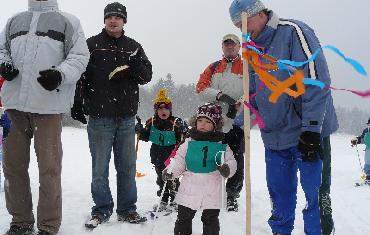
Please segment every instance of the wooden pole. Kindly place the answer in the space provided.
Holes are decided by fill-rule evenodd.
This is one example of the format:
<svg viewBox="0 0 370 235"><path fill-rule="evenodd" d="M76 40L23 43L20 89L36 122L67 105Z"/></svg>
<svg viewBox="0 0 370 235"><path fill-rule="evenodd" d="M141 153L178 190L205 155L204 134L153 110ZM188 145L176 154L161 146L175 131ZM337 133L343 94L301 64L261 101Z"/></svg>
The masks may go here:
<svg viewBox="0 0 370 235"><path fill-rule="evenodd" d="M246 201L246 235L251 235L251 183L250 164L251 160L250 147L250 110L246 107L244 107L244 125L245 147L245 179ZM243 84L244 100L249 103L249 79L248 62L245 58L243 61ZM247 32L247 14L244 12L242 12L242 32L244 36ZM242 43L246 43L245 37L242 37ZM245 50L243 47L243 51Z"/></svg>

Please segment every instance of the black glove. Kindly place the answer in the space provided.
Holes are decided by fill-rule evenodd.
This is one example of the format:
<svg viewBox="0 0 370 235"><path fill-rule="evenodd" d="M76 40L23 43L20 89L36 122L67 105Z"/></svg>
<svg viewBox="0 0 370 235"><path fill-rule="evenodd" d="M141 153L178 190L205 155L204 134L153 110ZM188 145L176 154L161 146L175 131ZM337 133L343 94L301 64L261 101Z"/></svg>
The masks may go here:
<svg viewBox="0 0 370 235"><path fill-rule="evenodd" d="M235 104L233 105L229 105L227 115L226 113L226 117L230 118L231 119L235 119L237 112L236 106Z"/></svg>
<svg viewBox="0 0 370 235"><path fill-rule="evenodd" d="M359 142L359 137L357 137L351 140L351 146L353 146L357 145L360 141Z"/></svg>
<svg viewBox="0 0 370 235"><path fill-rule="evenodd" d="M226 164L224 164L220 166L219 165L218 169L221 175L226 178L230 175L230 167Z"/></svg>
<svg viewBox="0 0 370 235"><path fill-rule="evenodd" d="M184 122L181 118L177 118L175 124L177 126L180 133L185 134L189 131L188 127L185 121Z"/></svg>
<svg viewBox="0 0 370 235"><path fill-rule="evenodd" d="M309 131L304 131L300 136L298 146L298 150L301 152L302 156L302 161L310 162L314 162L318 160L319 156L321 159L323 156L323 150L321 144L321 138L320 133L313 132Z"/></svg>
<svg viewBox="0 0 370 235"><path fill-rule="evenodd" d="M77 102L75 101L72 108L71 109L71 117L75 120L79 121L84 124L87 124L87 122L86 118L84 114L84 107L82 102Z"/></svg>
<svg viewBox="0 0 370 235"><path fill-rule="evenodd" d="M137 124L136 122L135 129L135 133L140 134L141 132L144 128L143 123L142 125L141 120L138 115L137 117L136 115Z"/></svg>
<svg viewBox="0 0 370 235"><path fill-rule="evenodd" d="M239 127L235 125L233 125L233 128L227 133L225 133L224 141L223 142L229 145L229 146L234 153L240 149L241 142L244 136L244 131Z"/></svg>
<svg viewBox="0 0 370 235"><path fill-rule="evenodd" d="M236 100L231 97L230 96L226 94L222 94L218 99L220 101L226 104L228 104L228 111L226 115L228 118L233 119L235 118L237 112L236 107Z"/></svg>
<svg viewBox="0 0 370 235"><path fill-rule="evenodd" d="M173 178L173 173L168 173L167 169L164 169L162 173L162 179L163 181L172 180Z"/></svg>
<svg viewBox="0 0 370 235"><path fill-rule="evenodd" d="M54 90L61 84L62 80L62 76L60 71L53 69L48 69L39 72L40 76L40 77L37 78L38 82L40 83L43 88L49 91L53 91Z"/></svg>
<svg viewBox="0 0 370 235"><path fill-rule="evenodd" d="M0 66L0 74L5 80L10 81L14 79L19 73L19 70L15 69L12 64L3 62Z"/></svg>

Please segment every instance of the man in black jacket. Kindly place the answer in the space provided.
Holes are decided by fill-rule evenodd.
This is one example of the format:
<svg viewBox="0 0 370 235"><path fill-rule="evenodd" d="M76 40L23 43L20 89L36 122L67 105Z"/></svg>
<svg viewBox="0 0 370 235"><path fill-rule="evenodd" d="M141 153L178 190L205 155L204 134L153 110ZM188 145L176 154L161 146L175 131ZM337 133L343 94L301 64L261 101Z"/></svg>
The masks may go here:
<svg viewBox="0 0 370 235"><path fill-rule="evenodd" d="M71 111L72 118L87 124L84 114L90 115L87 130L88 134L90 151L92 156L92 180L91 187L92 197L95 205L92 209L92 218L84 225L89 228L94 228L103 222L107 221L113 212L114 205L109 185L108 174L112 148L113 148L115 166L117 173L117 215L119 221L126 221L132 223L144 222L146 218L139 215L136 211L137 191L135 179L136 167L135 136L135 116L137 112L139 99L139 85L148 83L152 77L152 66L140 44L134 40L124 35L123 27L127 21L126 7L117 2L106 5L104 11L105 28L97 35L92 37L87 40L90 53L90 60L85 73L81 78L77 86L74 105Z"/></svg>

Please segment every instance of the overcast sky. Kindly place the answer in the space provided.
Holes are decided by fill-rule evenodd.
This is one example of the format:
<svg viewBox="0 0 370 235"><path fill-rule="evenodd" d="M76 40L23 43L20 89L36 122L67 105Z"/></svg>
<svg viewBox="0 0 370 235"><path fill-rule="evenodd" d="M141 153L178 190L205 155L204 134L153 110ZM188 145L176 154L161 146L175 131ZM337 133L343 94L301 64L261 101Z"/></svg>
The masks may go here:
<svg viewBox="0 0 370 235"><path fill-rule="evenodd" d="M207 65L219 59L222 55L221 46L221 37L228 33L234 33L240 35L240 31L233 26L229 17L228 8L232 0L125 0L120 2L127 7L128 21L125 27L126 35L133 38L141 43L153 65L154 81L171 73L175 82L185 84L197 82L199 75ZM370 74L370 13L370 0L343 1L333 0L264 0L265 5L276 12L280 17L297 19L302 20L314 28L322 44L331 44L338 47L348 56L360 61ZM59 8L80 18L86 37L99 33L104 26L103 17L103 8L112 1L102 0L59 0ZM340 88L370 90L370 76L364 77L357 75L353 69L330 51L325 51L330 68L333 86ZM1 1L0 27L3 28L8 18L15 13L27 9L28 0ZM338 91L334 91L334 98L336 105L349 106L353 104L370 111L370 99L358 98L354 95Z"/></svg>

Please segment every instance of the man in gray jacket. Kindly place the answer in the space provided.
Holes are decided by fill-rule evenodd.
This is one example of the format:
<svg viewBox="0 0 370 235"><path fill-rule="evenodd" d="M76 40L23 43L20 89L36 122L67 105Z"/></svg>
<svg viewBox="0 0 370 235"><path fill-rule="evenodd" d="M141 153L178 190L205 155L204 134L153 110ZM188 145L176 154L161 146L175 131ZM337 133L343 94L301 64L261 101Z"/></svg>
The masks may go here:
<svg viewBox="0 0 370 235"><path fill-rule="evenodd" d="M61 172L62 156L61 133L62 129L61 120L61 114L69 110L73 103L76 82L84 71L89 59L89 53L84 34L79 21L76 17L58 10L57 0L28 0L29 9L10 18L0 36L0 75L6 80L1 91L3 105L10 117L12 124L9 135L4 145L4 161L3 166L5 178L5 191L6 207L12 218L11 226L6 235L31 234L35 220L32 209L32 198L28 170L30 158L30 148L31 140L34 136L34 146L37 157L39 170L39 201L37 209L37 225L39 235L56 234L61 224L62 214Z"/></svg>

